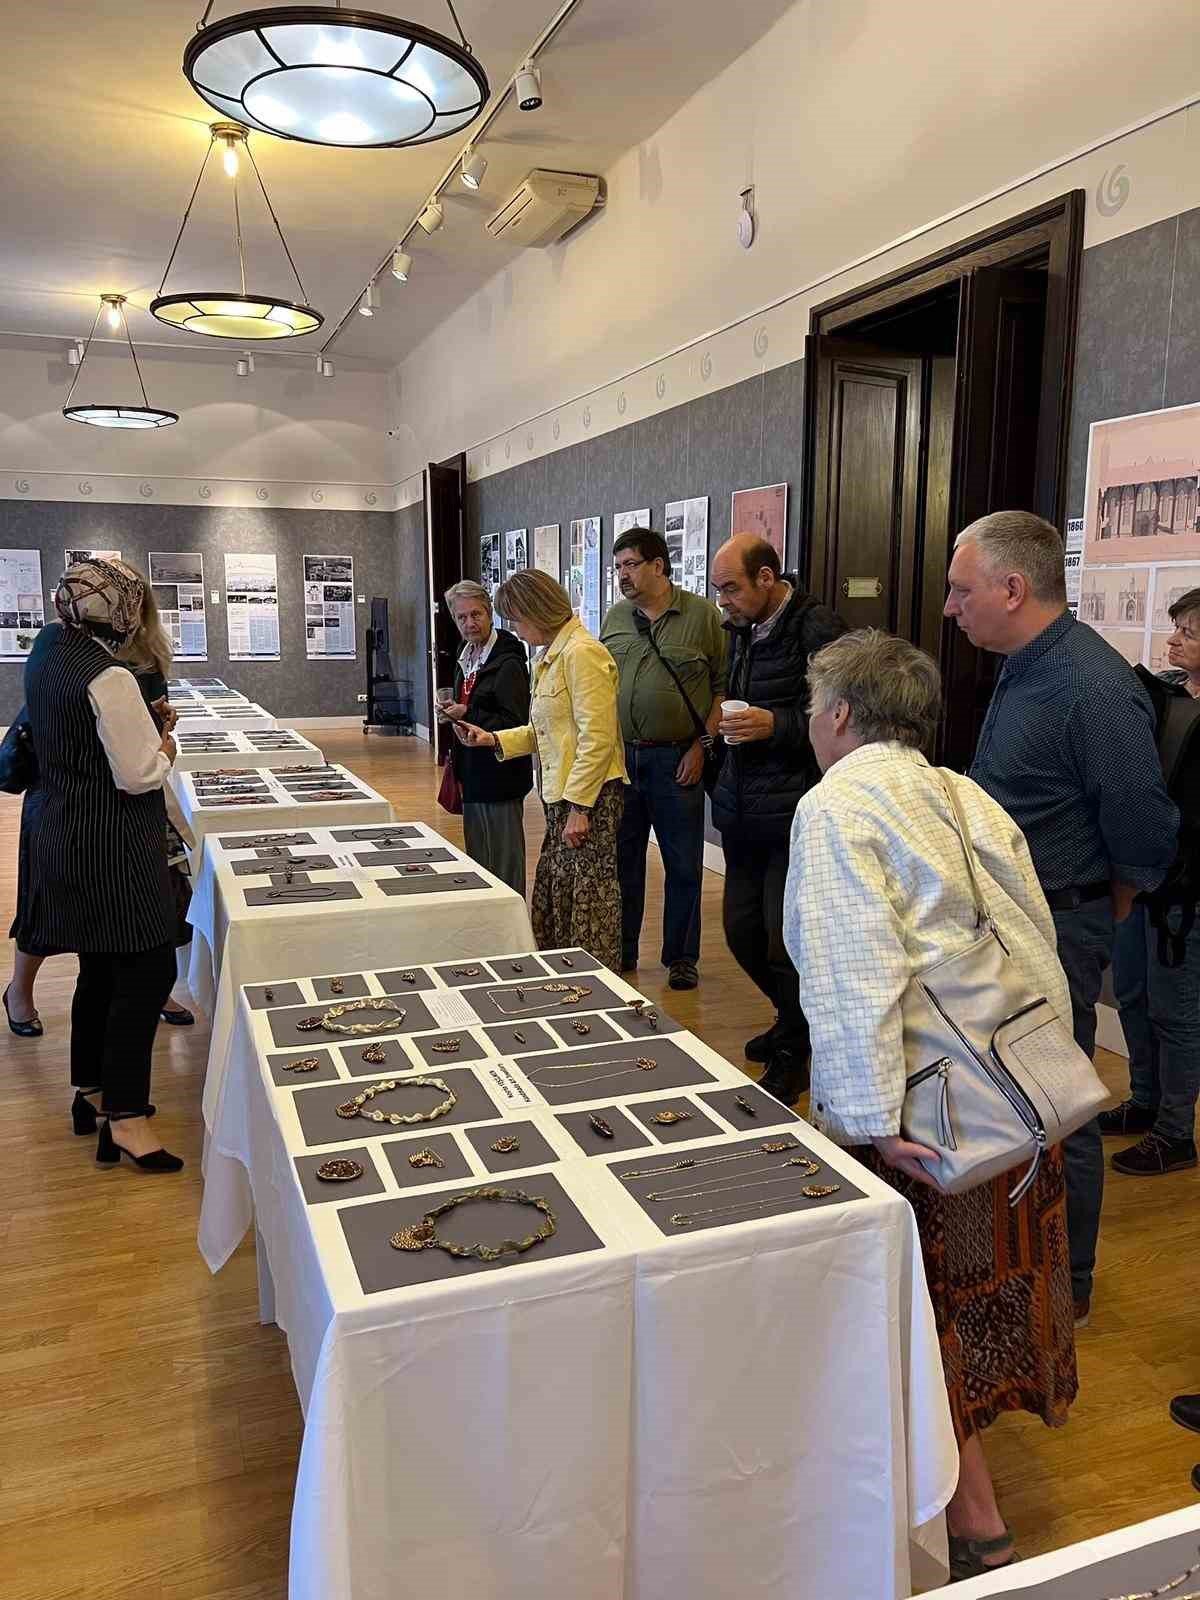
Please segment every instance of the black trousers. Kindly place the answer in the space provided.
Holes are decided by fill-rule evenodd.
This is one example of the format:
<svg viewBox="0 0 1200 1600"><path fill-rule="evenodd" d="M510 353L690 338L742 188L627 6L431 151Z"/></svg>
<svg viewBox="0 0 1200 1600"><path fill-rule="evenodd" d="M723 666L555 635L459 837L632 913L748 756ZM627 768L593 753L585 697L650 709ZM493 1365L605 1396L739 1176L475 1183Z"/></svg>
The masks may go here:
<svg viewBox="0 0 1200 1600"><path fill-rule="evenodd" d="M789 861L789 844L786 839L776 843L754 842L728 830L722 834L725 862L723 913L725 939L738 964L774 1005L779 1015L773 1034L774 1049L792 1051L802 1062L810 1052L809 1028L800 1006L798 977L785 948L783 932L784 893Z"/></svg>
<svg viewBox="0 0 1200 1600"><path fill-rule="evenodd" d="M77 1088L102 1090L102 1111L118 1116L142 1114L150 1100L151 1054L160 1012L176 980L175 948L169 943L138 952L81 953L71 1015L71 1083Z"/></svg>

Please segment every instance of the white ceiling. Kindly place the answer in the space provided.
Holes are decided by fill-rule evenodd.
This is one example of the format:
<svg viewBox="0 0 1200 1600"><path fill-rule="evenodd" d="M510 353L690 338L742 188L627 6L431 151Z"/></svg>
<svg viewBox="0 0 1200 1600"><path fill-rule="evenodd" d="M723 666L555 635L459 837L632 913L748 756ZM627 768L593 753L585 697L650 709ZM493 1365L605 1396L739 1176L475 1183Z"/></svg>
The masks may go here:
<svg viewBox="0 0 1200 1600"><path fill-rule="evenodd" d="M211 351L216 342L173 332L144 312L158 285L216 116L193 92L181 73L182 51L204 6L200 0L39 0L7 32L0 116L0 334L46 334L67 339L87 334L101 290L128 294L134 340ZM793 0L582 0L542 60L544 108L532 114L505 107L482 146L490 163L483 190L473 197L457 183L448 195L446 227L413 247L418 265L407 287L383 280L384 310L371 320L354 316L335 353L390 366L511 259L515 252L488 239L482 224L532 166L604 173L621 153L648 138L690 96L759 37ZM456 153L461 137L408 151L333 150L256 136L252 147L311 301L327 318L322 333L271 347L271 356L314 349L330 331ZM214 154L167 289L236 286L230 187ZM462 24L494 87L507 79L558 8L556 0L458 0ZM290 297L294 286L264 209L243 188L249 289ZM442 0L373 0L373 8L450 31ZM218 0L214 20L250 6Z"/></svg>

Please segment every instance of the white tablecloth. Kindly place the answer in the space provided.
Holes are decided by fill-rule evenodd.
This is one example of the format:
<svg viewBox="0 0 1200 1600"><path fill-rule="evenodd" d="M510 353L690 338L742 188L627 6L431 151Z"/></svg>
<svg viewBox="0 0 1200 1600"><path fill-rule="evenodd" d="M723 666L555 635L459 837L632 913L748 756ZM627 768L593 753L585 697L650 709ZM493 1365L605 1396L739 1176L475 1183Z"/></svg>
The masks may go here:
<svg viewBox="0 0 1200 1600"><path fill-rule="evenodd" d="M211 1040L204 1095L205 1122L210 1128L228 1059L237 992L241 985L259 980L304 976L327 964L334 951L350 973L369 968L462 958L482 949L532 949L533 937L526 904L514 891L423 824L408 824L420 834L405 843L443 849L453 854L451 862L432 864L434 872L451 876L468 869L487 881L487 890L388 897L375 881L396 877L395 870L356 864L353 853L369 854L371 842L335 841L329 828L310 829L315 845L294 847L292 855L326 854L348 863L334 872L312 872L312 882L351 881L360 890L360 899L276 906L246 906L246 887L270 887L270 876L238 877L232 863L252 859L255 849L225 850L212 830L194 878L189 920L193 927L187 987L211 1022ZM278 872L279 863L266 860L265 873Z"/></svg>
<svg viewBox="0 0 1200 1600"><path fill-rule="evenodd" d="M190 750L180 741L172 775L189 772L251 767L280 768L324 763L324 756L320 748L293 730L271 730L288 739L290 748L281 749L259 749L242 731L222 733L223 741L234 746L232 751ZM175 731L183 735L200 731L182 725ZM215 730L206 729L211 736Z"/></svg>
<svg viewBox="0 0 1200 1600"><path fill-rule="evenodd" d="M305 801L303 796L293 796L275 779L269 769L262 769L260 775L275 803L267 805L203 805L197 799L193 773L181 773L172 780L182 811L199 845L208 834L251 830L260 832L390 822L393 817L391 805L386 799L344 768L336 767L336 771L357 790L356 798L323 802Z"/></svg>
<svg viewBox="0 0 1200 1600"><path fill-rule="evenodd" d="M443 1279L415 1288L363 1294L338 1218L339 1201L306 1206L292 1157L306 1148L290 1086L276 1089L262 1055L274 1048L265 1011L252 1011L242 995L214 1124L200 1230L201 1248L214 1271L228 1258L254 1212L274 1289L269 1311L286 1331L306 1422L294 1501L290 1600L447 1600L457 1596L505 1600L890 1600L910 1593L910 1539L944 1556L943 1508L956 1482L957 1457L913 1215L904 1200L797 1119L786 1124L831 1170L857 1185L865 1198L667 1239L607 1171L608 1155L584 1155L512 1063L507 1064L534 1103L516 1115L535 1124L560 1157L552 1172L603 1242L602 1250ZM723 1084L746 1088L746 1079L689 1033L670 1034ZM348 1123L348 1144L365 1145L390 1198L399 1193L380 1138L360 1139ZM469 1140L452 1128L477 1180L488 1176ZM722 1132L758 1141L770 1124L732 1129L721 1119ZM637 991L606 973L604 982L630 999ZM468 1180L424 1192L432 1203Z"/></svg>
<svg viewBox="0 0 1200 1600"><path fill-rule="evenodd" d="M923 1600L982 1600L988 1596L1028 1595L1028 1600L1040 1600L1039 1589L1055 1580L1128 1552L1147 1551L1145 1562L1139 1560L1136 1571L1123 1566L1118 1574L1100 1569L1086 1577L1077 1591L1078 1600L1105 1600L1118 1593L1147 1592L1171 1581L1200 1559L1200 1506L1193 1504L1182 1510L1057 1550L998 1572L926 1594ZM1181 1547L1172 1552L1145 1550L1148 1546L1190 1535ZM1056 1595L1052 1588L1046 1600L1065 1600L1075 1586L1063 1584ZM1200 1589L1200 1573L1174 1594L1184 1594ZM1174 1600L1169 1590L1163 1600ZM1181 1484L1181 1495L1190 1492Z"/></svg>
<svg viewBox="0 0 1200 1600"><path fill-rule="evenodd" d="M211 709L201 702L176 705L179 715L177 726L180 730L192 729L211 732L218 730L265 731L277 727L277 719L261 707L250 702Z"/></svg>

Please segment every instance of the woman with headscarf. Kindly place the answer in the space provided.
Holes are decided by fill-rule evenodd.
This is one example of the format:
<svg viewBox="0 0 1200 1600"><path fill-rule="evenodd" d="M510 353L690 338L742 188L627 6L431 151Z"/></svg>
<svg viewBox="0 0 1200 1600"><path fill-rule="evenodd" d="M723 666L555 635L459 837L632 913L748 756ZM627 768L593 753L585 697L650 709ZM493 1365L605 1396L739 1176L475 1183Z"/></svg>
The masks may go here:
<svg viewBox="0 0 1200 1600"><path fill-rule="evenodd" d="M54 594L59 621L39 632L25 670L26 704L37 758L36 819L27 830L17 943L27 955L78 952L79 972L72 1006L71 1081L77 1091L71 1114L80 1134L99 1126L98 1162L111 1166L127 1154L142 1171L177 1172L184 1163L160 1147L149 1125L151 1053L158 1017L175 980L175 917L168 877L163 784L177 752L169 730L160 736L132 673L114 658L142 621L146 585L131 569L116 561L88 560L71 565Z"/></svg>

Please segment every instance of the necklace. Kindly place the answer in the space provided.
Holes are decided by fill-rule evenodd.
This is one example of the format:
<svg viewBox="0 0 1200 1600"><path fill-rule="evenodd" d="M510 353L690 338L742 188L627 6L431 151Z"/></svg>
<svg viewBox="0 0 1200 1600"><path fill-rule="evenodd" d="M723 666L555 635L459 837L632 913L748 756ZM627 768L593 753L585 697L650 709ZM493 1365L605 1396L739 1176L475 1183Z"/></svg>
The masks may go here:
<svg viewBox="0 0 1200 1600"><path fill-rule="evenodd" d="M548 982L527 987L529 991L542 991L554 997L548 1001L533 1002L533 1007L542 1006L574 1005L592 993L591 988L583 985L558 982ZM520 1015L530 1009L525 1003L527 991L526 987L517 986L515 991L520 1009L516 1010L508 1009L501 1005L500 998L493 991L488 993L489 999L502 1016ZM502 991L506 994L511 991Z"/></svg>
<svg viewBox="0 0 1200 1600"><path fill-rule="evenodd" d="M298 833L272 833L243 838L238 835L238 843L228 848L239 850L264 847L270 845L299 845L312 842L306 834Z"/></svg>
<svg viewBox="0 0 1200 1600"><path fill-rule="evenodd" d="M584 1079L570 1080L570 1088L582 1087L587 1084L609 1078L623 1076L637 1070L644 1071L654 1070L658 1063L652 1058L640 1056L634 1060L623 1063L598 1061L586 1063L571 1063L566 1065L554 1066L548 1065L535 1070L545 1073L560 1073L600 1066L611 1066L619 1070L601 1073ZM547 1086L530 1072L525 1074L529 1082L538 1088Z"/></svg>
<svg viewBox="0 0 1200 1600"><path fill-rule="evenodd" d="M648 1193L645 1199L652 1201L679 1198L705 1197L722 1193L795 1180L792 1172L783 1172L781 1176L768 1176L775 1168L771 1167L752 1171L743 1170L750 1181L730 1184L724 1184L717 1181L724 1175L717 1175L704 1186L698 1188L685 1185ZM802 1177L813 1177L820 1170L818 1165L800 1154L779 1165L785 1168L800 1168Z"/></svg>
<svg viewBox="0 0 1200 1600"><path fill-rule="evenodd" d="M287 902L300 903L308 901L330 899L336 895L337 885L303 884L267 890L266 899L273 902Z"/></svg>
<svg viewBox="0 0 1200 1600"><path fill-rule="evenodd" d="M448 1114L457 1103L457 1097L443 1079L430 1077L413 1077L400 1080L395 1079L383 1080L363 1090L351 1100L335 1107L337 1117L349 1120L359 1116L377 1123L388 1123L399 1126L430 1122ZM429 1087L442 1091L446 1098L428 1111L403 1114L375 1109L368 1111L362 1108L379 1093L414 1087Z"/></svg>
<svg viewBox="0 0 1200 1600"><path fill-rule="evenodd" d="M737 1203L690 1213L675 1213L668 1218L673 1226L685 1227L702 1218L726 1215L742 1211L765 1208L779 1203L779 1197L759 1201ZM827 1185L807 1186L798 1191L801 1196L812 1199L822 1198L839 1191L840 1185ZM1130 1596L1125 1600L1138 1600L1138 1597ZM1180 1600L1189 1600L1189 1597L1180 1597Z"/></svg>
<svg viewBox="0 0 1200 1600"><path fill-rule="evenodd" d="M454 1257L493 1261L506 1255L524 1253L557 1232L556 1218L547 1201L518 1190L487 1188L453 1196L425 1213L419 1221L399 1230L390 1236L389 1242L393 1248L406 1251L418 1251L428 1248L440 1248ZM438 1219L460 1206L474 1201L498 1201L530 1207L541 1213L545 1220L534 1232L520 1239L507 1239L494 1246L482 1242L464 1245L440 1238L435 1230Z"/></svg>
<svg viewBox="0 0 1200 1600"><path fill-rule="evenodd" d="M798 1149L795 1145L786 1141L769 1141L760 1145L748 1147L738 1152L704 1158L685 1158L668 1165L648 1169L619 1171L616 1176L623 1179L636 1179L663 1175L677 1171L748 1159L761 1154L778 1154Z"/></svg>
<svg viewBox="0 0 1200 1600"><path fill-rule="evenodd" d="M1159 1597L1170 1595L1198 1572L1200 1572L1200 1562L1153 1590L1111 1597L1111 1600L1159 1600ZM1200 1600L1197 1594L1177 1596L1177 1600Z"/></svg>
<svg viewBox="0 0 1200 1600"><path fill-rule="evenodd" d="M390 1026L392 1023L379 1023L371 1020L357 1023L342 1023L338 1020L348 1013L366 1011L378 1011L394 1013L394 1022L398 1023L404 1020L407 1012L394 1001L385 997L370 997L343 1003L329 1008L321 1017L318 1025L326 1031L347 1035L370 1033L379 1031L381 1026Z"/></svg>

